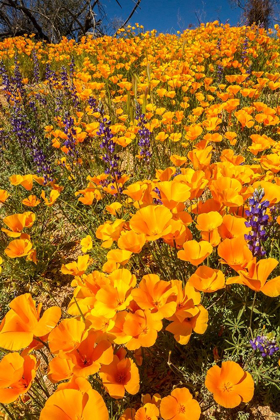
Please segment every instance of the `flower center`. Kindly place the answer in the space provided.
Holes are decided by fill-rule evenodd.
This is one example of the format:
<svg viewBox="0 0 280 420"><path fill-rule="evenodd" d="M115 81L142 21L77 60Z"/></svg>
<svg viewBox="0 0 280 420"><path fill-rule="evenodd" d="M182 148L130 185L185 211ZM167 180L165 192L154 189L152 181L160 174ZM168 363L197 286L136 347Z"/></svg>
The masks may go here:
<svg viewBox="0 0 280 420"><path fill-rule="evenodd" d="M186 408L185 405L180 404L179 411L179 413L185 413Z"/></svg>
<svg viewBox="0 0 280 420"><path fill-rule="evenodd" d="M124 372L118 372L117 377L116 375L116 379L117 383L121 384L125 384L126 382L126 373Z"/></svg>
<svg viewBox="0 0 280 420"><path fill-rule="evenodd" d="M233 385L231 382L227 382L223 384L223 391L226 392L231 392Z"/></svg>

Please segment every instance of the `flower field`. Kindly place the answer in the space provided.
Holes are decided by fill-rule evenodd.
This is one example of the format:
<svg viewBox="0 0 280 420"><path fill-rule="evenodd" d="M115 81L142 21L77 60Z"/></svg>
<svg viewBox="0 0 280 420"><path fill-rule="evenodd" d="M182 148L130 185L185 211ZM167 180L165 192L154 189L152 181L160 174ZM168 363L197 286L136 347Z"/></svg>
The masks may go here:
<svg viewBox="0 0 280 420"><path fill-rule="evenodd" d="M280 263L280 29L267 31L257 26L232 27L214 22L173 35L144 32L143 26L128 27L115 37L93 38L87 35L78 42L65 39L58 45L46 44L31 37L8 38L0 42L0 315L0 418L8 420L123 420L276 419L280 414ZM259 407L270 407L267 418L256 414Z"/></svg>

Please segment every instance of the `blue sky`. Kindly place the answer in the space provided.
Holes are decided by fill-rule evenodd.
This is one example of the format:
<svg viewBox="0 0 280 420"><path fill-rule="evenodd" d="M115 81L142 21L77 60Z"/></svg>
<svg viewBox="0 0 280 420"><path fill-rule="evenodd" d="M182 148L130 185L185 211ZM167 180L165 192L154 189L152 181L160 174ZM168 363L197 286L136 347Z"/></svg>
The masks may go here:
<svg viewBox="0 0 280 420"><path fill-rule="evenodd" d="M159 32L168 33L173 33L179 30L183 30L187 28L189 24L198 25L197 13L203 23L219 19L224 23L228 20L231 25L236 25L240 19L240 9L232 7L229 0L142 0L139 8L130 21L130 24L137 23L144 25L145 30L150 30L155 29ZM134 5L134 0L118 0L122 7L119 7L115 0L105 0L103 3L109 17L119 17L125 19L131 11Z"/></svg>

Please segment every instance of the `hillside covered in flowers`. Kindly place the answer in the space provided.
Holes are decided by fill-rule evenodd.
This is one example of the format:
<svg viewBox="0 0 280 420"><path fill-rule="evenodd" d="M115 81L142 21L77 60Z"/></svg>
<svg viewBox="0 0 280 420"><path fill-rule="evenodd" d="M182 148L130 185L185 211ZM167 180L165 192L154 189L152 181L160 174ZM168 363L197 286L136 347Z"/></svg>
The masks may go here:
<svg viewBox="0 0 280 420"><path fill-rule="evenodd" d="M59 44L47 44L28 37L8 38L0 43L0 316L0 418L7 420L126 420L273 419L280 414L280 303L280 142L280 32L278 26L268 32L258 26L231 27L214 22L174 35L145 32L140 25L129 26L114 37L83 37L79 43L65 39ZM265 417L258 408L266 406L271 414Z"/></svg>

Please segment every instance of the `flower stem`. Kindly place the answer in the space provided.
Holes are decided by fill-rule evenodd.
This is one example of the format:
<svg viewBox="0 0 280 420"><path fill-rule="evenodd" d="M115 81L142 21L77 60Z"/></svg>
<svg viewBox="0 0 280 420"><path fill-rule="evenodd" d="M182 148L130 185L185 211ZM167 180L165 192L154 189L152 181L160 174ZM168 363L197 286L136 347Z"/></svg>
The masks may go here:
<svg viewBox="0 0 280 420"><path fill-rule="evenodd" d="M254 308L256 299L257 292L254 292L254 296L252 305L251 310L250 316L250 320L249 329L253 340L252 328L253 314L253 312Z"/></svg>

